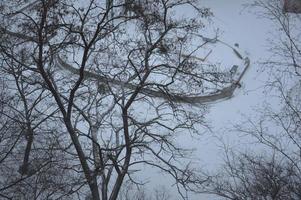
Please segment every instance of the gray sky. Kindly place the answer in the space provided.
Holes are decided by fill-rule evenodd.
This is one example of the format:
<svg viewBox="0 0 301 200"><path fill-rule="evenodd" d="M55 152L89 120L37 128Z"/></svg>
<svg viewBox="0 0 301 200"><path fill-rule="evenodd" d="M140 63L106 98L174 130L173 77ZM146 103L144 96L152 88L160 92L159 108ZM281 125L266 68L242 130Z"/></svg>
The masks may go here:
<svg viewBox="0 0 301 200"><path fill-rule="evenodd" d="M243 120L243 115L250 116L255 115L254 107L261 105L266 99L263 86L267 76L264 72L261 72L261 66L258 62L265 59L271 55L267 52L268 44L267 40L270 36L270 33L276 29L271 22L256 15L256 11L245 7L244 4L252 2L254 0L199 0L201 5L211 8L214 15L212 22L208 27L209 30L216 29L220 29L220 39L230 45L239 44L240 52L249 57L251 61L251 65L241 82L242 86L235 91L234 97L228 100L217 102L210 105L209 112L206 117L209 124L212 129L198 138L192 139L186 135L180 135L178 139L180 145L191 148L196 150L193 156L198 159L198 164L204 169L216 170L222 162L222 154L220 147L221 143L215 136L222 137L226 143L233 147L247 143L246 139L228 130L231 129L231 125ZM155 177L149 184L155 188L163 184L169 190L171 194L176 196L176 189L168 187L172 184L167 176L159 175L152 169L144 169L141 173L147 177ZM223 54L221 49L226 47L217 45L217 50L221 52L216 62L222 62L223 65L231 66L230 63L234 62L235 56L231 56L227 53ZM219 199L210 197L207 195L191 195L191 200L196 200ZM210 59L213 59L215 55L211 55ZM174 200L179 199L175 196ZM227 49L233 53L231 49ZM189 13L188 9L186 12Z"/></svg>
<svg viewBox="0 0 301 200"><path fill-rule="evenodd" d="M245 8L244 3L249 3L252 1L240 0L229 0L225 1L217 0L204 0L204 4L209 6L212 10L215 16L213 20L216 27L219 27L223 33L222 36L223 40L230 44L238 43L241 50L243 52L250 58L251 64L241 83L243 88L237 89L234 96L232 99L217 103L213 105L208 116L208 118L214 131L218 131L222 132L224 128L230 128L229 124L241 121L243 115L251 116L255 112L251 110L256 106L262 104L265 99L265 95L263 93L264 88L263 87L266 74L261 73L261 65L257 62L259 62L266 58L269 54L267 51L269 32L273 31L273 26L271 22L265 19L257 17L255 11L250 8ZM235 136L231 134L231 142L233 143L241 138L235 138ZM204 150L205 154L203 158L205 159L207 155L212 153L211 150ZM216 149L215 144L212 148ZM212 158L216 158L216 156L209 157Z"/></svg>
<svg viewBox="0 0 301 200"><path fill-rule="evenodd" d="M197 140L191 141L191 138L184 137L180 139L182 145L184 141L184 146L191 147L196 149L195 155L200 161L200 165L205 169L215 170L222 163L220 144L218 140L214 137L215 135L222 136L226 142L231 146L235 146L239 144L248 143L244 139L235 133L228 131L232 124L236 123L243 119L242 114L249 116L256 114L251 110L256 106L261 105L265 99L263 84L267 76L265 73L260 73L262 67L257 63L269 56L267 49L268 44L267 40L270 32L274 30L273 24L268 20L260 18L256 15L255 11L244 7L244 3L250 3L253 1L243 0L199 0L203 5L210 7L214 14L213 23L209 28L219 28L222 40L233 46L237 42L241 51L251 59L251 65L242 81L242 87L235 91L235 95L232 99L212 104L210 112L207 116L207 120L209 121L212 128L212 133L206 133ZM190 199L195 200L216 199L206 195L195 195ZM162 178L160 175L155 185L163 184L168 179ZM222 57L221 59L227 61L231 61L232 57Z"/></svg>

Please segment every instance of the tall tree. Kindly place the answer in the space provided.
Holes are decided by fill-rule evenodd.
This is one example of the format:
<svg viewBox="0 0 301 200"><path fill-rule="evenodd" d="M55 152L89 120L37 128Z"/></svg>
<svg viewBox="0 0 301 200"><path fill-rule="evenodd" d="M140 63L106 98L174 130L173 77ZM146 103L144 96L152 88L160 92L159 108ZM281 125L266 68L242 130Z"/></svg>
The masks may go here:
<svg viewBox="0 0 301 200"><path fill-rule="evenodd" d="M15 90L17 89L23 102L22 112L29 112L25 104L30 99L30 104L40 111L37 118L26 118L29 131L34 131L33 127L43 128L44 124L35 121L48 121L45 128L53 127L52 138L47 138L47 134L41 132L37 138L35 132L30 132L27 139L24 161L20 170L22 175L29 175L29 160L35 140L42 146L42 140L53 142L59 158L68 160L68 162L50 162L60 169L64 169L78 176L78 184L73 185L56 198L65 198L75 193L81 198L85 192L88 199L116 200L125 179L137 183L134 176L135 172L145 165L156 167L173 178L181 196L185 199L186 191L197 191L208 178L200 176L192 164L181 159L187 156L188 152L175 144L175 135L188 132L197 133L199 128L204 125L205 103L231 97L241 77L236 81L232 80L228 71L221 70L214 64L205 63L206 58L199 58L197 53L206 45L216 42L217 38L209 39L202 36L206 20L212 15L209 9L200 7L197 0L164 0L104 1L98 0L80 1L66 0L8 1L4 0L2 8L1 43L1 60L12 69L10 75L15 78ZM233 47L234 52L247 66L249 61L243 58ZM25 92L17 88L23 84L31 90ZM183 14L182 9L188 9L190 13ZM14 75L23 72L22 78ZM46 154L50 149L43 149ZM38 106L36 100L42 104Z"/></svg>

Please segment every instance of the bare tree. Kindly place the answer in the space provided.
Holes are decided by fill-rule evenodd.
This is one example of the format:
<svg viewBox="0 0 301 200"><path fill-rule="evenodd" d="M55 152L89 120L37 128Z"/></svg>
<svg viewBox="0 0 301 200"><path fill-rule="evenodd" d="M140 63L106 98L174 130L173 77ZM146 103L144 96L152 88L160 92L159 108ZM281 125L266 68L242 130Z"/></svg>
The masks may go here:
<svg viewBox="0 0 301 200"><path fill-rule="evenodd" d="M40 0L27 2L28 1L3 1L7 6L1 7L3 23L0 27L1 38L1 58L9 67L22 103L22 112L25 112L28 135L25 151L24 161L20 169L22 175L30 176L29 169L29 159L35 149L39 149L45 144L41 141L49 141L55 143L43 152L47 153L51 152L51 147L58 151L49 158L56 156L61 159L51 163L58 169L63 169L78 176L78 184L72 179L71 187L57 198L63 198L74 193L80 198L98 200L117 199L123 183L128 180L138 184L134 172L145 165L156 167L173 178L182 198L186 198L186 191L198 191L209 178L196 173L197 169L193 164L182 159L188 157L190 152L177 146L174 137L187 131L197 134L200 126L204 126L204 115L207 107L201 104L231 97L249 64L249 60L242 57L236 49L231 47L235 54L246 66L238 79L231 79L229 70L219 70L218 65L205 63L210 52L203 58L199 58L197 53L207 45L218 41L217 37L210 39L202 36L205 22L211 15L210 9L199 7L197 0L113 1L104 1ZM33 127L52 131L48 138L46 134L37 134ZM191 12L187 15L179 15L181 8L188 8ZM32 118L30 109L39 110L39 117ZM33 148L34 140L41 147ZM24 84L31 90L22 91ZM34 197L38 200L46 197ZM26 108L29 100L30 108ZM23 76L19 77L20 69Z"/></svg>
<svg viewBox="0 0 301 200"><path fill-rule="evenodd" d="M50 106L46 107L45 104L49 94L44 88L36 87L35 83L39 80L23 67L11 60L4 57L1 69L1 115L1 161L0 170L2 182L0 188L1 194L3 198L12 199L16 198L23 199L34 199L41 198L48 199L65 193L67 189L60 188L59 184L64 182L63 170L60 170L55 162L62 162L64 153L59 158L56 149L61 138L57 135L57 131L50 119L57 114L57 109ZM22 58L25 55L21 53Z"/></svg>
<svg viewBox="0 0 301 200"><path fill-rule="evenodd" d="M266 153L259 152L255 150L249 150L246 152L235 153L226 149L226 160L224 168L212 183L211 192L228 199L301 199L300 192L301 168L301 133L300 80L301 52L301 31L300 27L301 19L301 15L294 11L283 10L283 4L279 1L256 1L252 6L260 9L259 14L275 22L280 31L276 32L277 36L273 35L274 40L271 40L270 50L273 54L272 59L266 61L262 64L271 75L266 86L272 94L280 107L270 102L266 102L263 108L258 109L259 119L250 118L244 123L236 126L237 131L254 139L257 143L258 147L263 147Z"/></svg>
<svg viewBox="0 0 301 200"><path fill-rule="evenodd" d="M122 187L118 200L128 200L132 199L143 200L167 200L172 199L172 196L170 194L170 193L165 186L160 185L151 190L143 185L138 185L132 182L128 181L126 182L125 182L123 187Z"/></svg>
<svg viewBox="0 0 301 200"><path fill-rule="evenodd" d="M233 151L228 151L226 154L226 161L223 167L223 171L212 179L212 184L209 193L218 195L224 199L231 199L236 200L240 199L244 200L255 199L259 200L264 199L282 200L283 199L292 199L296 200L301 198L300 187L300 174L299 169L290 162L284 159L279 158L276 154L271 155L252 155L248 153L236 155Z"/></svg>

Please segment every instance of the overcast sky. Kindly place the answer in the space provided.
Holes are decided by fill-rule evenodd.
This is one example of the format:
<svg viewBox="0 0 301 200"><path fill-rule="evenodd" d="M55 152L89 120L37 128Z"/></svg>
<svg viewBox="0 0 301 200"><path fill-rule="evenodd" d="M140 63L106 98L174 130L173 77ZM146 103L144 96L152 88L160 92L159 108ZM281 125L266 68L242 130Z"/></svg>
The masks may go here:
<svg viewBox="0 0 301 200"><path fill-rule="evenodd" d="M275 29L274 25L268 20L258 17L255 8L246 8L244 4L253 2L249 0L203 0L202 2L207 6L211 8L214 14L214 26L218 27L223 32L222 36L223 40L230 44L238 43L240 49L251 59L251 64L249 69L241 82L242 88L238 89L232 99L217 103L213 105L208 116L208 120L213 128L213 133L204 135L203 139L199 141L197 154L206 168L214 170L222 162L220 144L212 135L222 136L227 144L234 147L243 143L249 143L243 138L227 129L231 129L231 125L243 120L242 115L251 116L255 114L253 108L261 105L266 100L263 87L265 79L267 78L266 74L261 72L261 66L259 62L271 55L267 50L269 44L267 40ZM195 196L194 200L208 199L208 196Z"/></svg>
<svg viewBox="0 0 301 200"><path fill-rule="evenodd" d="M216 27L219 27L222 32L222 39L230 44L238 43L241 51L250 58L251 64L246 74L241 81L242 87L236 90L233 98L228 100L213 104L208 115L208 120L213 128L213 131L217 134L228 134L232 136L225 136L233 145L242 139L226 131L224 129L231 128L231 124L237 123L243 119L242 115L246 115L249 116L254 114L254 108L261 105L265 99L264 88L263 88L265 79L267 78L266 74L262 72L262 66L258 63L269 57L269 52L267 51L269 34L273 29L273 24L266 19L260 18L256 15L255 8L247 8L243 5L252 1L238 0L229 0L225 1L217 0L204 0L204 4L209 6L212 10L215 16L213 21ZM206 155L212 155L212 148L216 150L216 145L210 145L210 148L200 151L204 153L202 160L206 160L210 159L214 162L212 168L215 164L215 160L216 156L210 156L206 159Z"/></svg>
<svg viewBox="0 0 301 200"><path fill-rule="evenodd" d="M206 133L198 140L191 141L191 138L181 138L181 144L191 147L198 149L194 155L200 159L201 166L205 169L216 170L222 162L221 155L220 143L215 137L216 135L221 136L225 139L226 143L233 147L248 142L238 135L230 131L231 125L237 123L243 119L242 115L251 116L255 114L253 108L260 105L264 102L265 98L263 85L266 78L266 74L261 72L261 65L257 63L270 56L267 50L268 46L267 40L274 28L271 22L257 16L255 8L246 8L244 4L253 2L246 0L200 0L200 3L211 8L212 12L214 13L213 24L210 25L210 28L219 28L222 40L234 46L235 42L239 44L239 48L244 55L249 57L251 61L251 65L249 69L241 82L242 86L240 89L236 90L233 98L225 101L215 103L211 105L210 112L207 116L207 120L209 121L212 128L212 133ZM196 195L191 198L192 200L215 199L206 195ZM231 61L234 57L222 57L222 60ZM163 184L161 176L158 182Z"/></svg>

